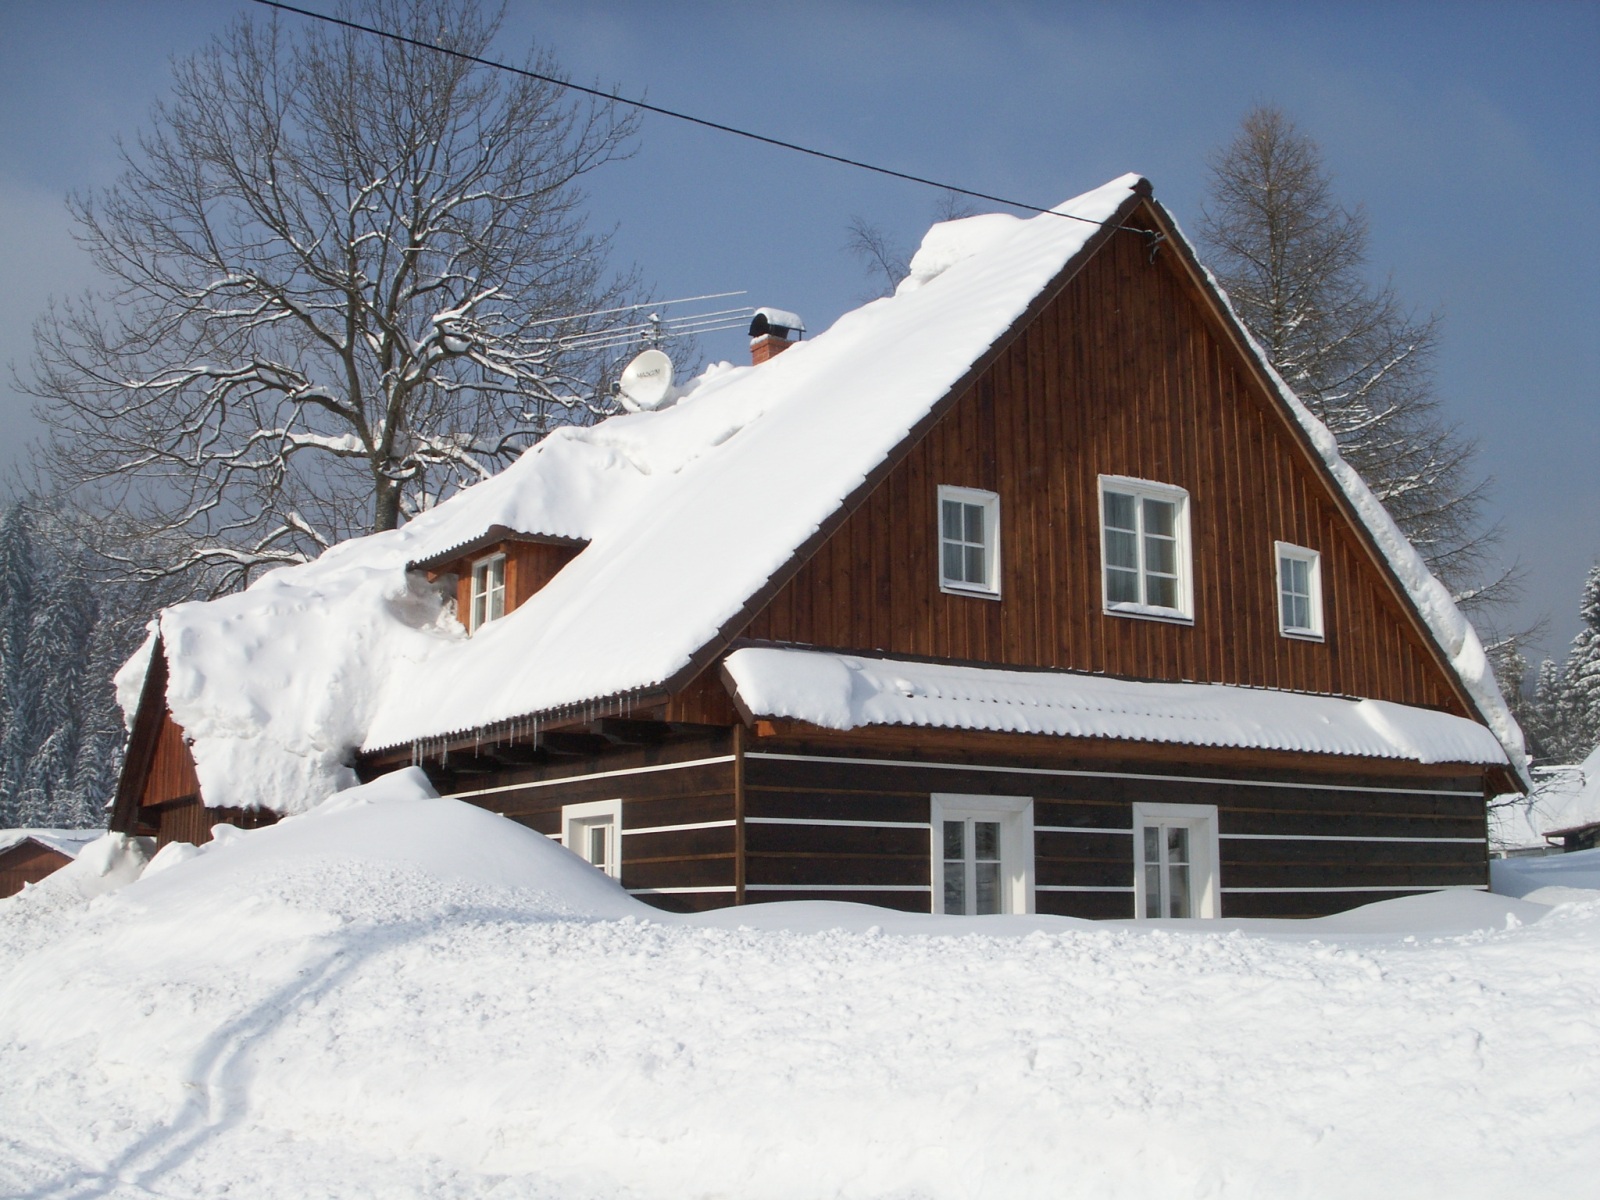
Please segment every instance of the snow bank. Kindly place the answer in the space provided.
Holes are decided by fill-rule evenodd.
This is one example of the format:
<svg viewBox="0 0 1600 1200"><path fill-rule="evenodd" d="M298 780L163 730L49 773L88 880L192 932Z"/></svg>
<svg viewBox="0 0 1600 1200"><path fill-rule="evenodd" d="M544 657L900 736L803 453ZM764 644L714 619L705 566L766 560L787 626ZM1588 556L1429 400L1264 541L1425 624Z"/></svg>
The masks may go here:
<svg viewBox="0 0 1600 1200"><path fill-rule="evenodd" d="M725 664L743 706L755 716L794 719L841 731L867 725L903 725L1379 757L1430 763L1505 764L1505 752L1493 734L1477 722L1420 708L1373 700L1359 701L1222 685L1149 683L1062 672L1001 670L871 658L804 650L750 647L730 653Z"/></svg>
<svg viewBox="0 0 1600 1200"><path fill-rule="evenodd" d="M0 906L0 1195L92 1194L118 1200L187 1195L313 1195L329 1197L964 1197L1410 1197L1586 1194L1593 1170L1584 1154L1599 1099L1600 900L1551 907L1469 891L1406 899L1317 922L1085 923L1064 918L922 918L851 905L772 905L681 919L645 908L555 844L490 813L430 796L421 777L391 777L270 828L231 834L89 904L49 906L31 892Z"/></svg>

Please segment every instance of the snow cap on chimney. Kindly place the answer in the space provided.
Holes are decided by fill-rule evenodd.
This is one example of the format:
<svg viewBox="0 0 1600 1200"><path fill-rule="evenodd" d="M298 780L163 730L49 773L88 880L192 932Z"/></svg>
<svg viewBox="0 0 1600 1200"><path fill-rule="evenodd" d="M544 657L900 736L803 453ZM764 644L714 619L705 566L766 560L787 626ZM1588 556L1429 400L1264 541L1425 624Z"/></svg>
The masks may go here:
<svg viewBox="0 0 1600 1200"><path fill-rule="evenodd" d="M756 310L750 326L752 362L758 365L768 360L792 345L791 334L796 341L803 336L805 329L802 321L796 314L770 307L763 307Z"/></svg>

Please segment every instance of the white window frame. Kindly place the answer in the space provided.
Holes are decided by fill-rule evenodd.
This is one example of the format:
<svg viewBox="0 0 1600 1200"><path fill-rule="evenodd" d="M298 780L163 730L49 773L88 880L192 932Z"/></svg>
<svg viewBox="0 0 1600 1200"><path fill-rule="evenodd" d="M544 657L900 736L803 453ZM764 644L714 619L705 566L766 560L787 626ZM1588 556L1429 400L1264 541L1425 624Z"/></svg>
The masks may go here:
<svg viewBox="0 0 1600 1200"><path fill-rule="evenodd" d="M1193 914L1198 918L1214 918L1220 916L1220 847L1217 806L1142 802L1133 802L1133 811L1135 902L1135 918L1145 919L1147 901L1145 880L1144 831L1146 827L1181 825L1189 829L1190 876Z"/></svg>
<svg viewBox="0 0 1600 1200"><path fill-rule="evenodd" d="M1280 632L1283 636L1305 640L1324 641L1324 630L1323 601L1320 574L1320 552L1311 549L1276 540L1274 547L1276 594ZM1287 623L1285 607L1285 584L1284 563L1286 559L1308 563L1310 625L1306 627L1291 626Z"/></svg>
<svg viewBox="0 0 1600 1200"><path fill-rule="evenodd" d="M469 591L468 628L469 634L475 632L484 625L505 615L506 609L506 554L496 553L476 560L472 563ZM489 579L492 575L496 575L499 583L481 587L479 582ZM492 612L492 602L497 594L499 599L499 612ZM483 600L484 615L480 618L480 599Z"/></svg>
<svg viewBox="0 0 1600 1200"><path fill-rule="evenodd" d="M999 599L1001 573L999 496L996 492L950 485L938 485L935 522L940 588L942 592ZM981 507L983 512L985 582L981 584L950 578L945 571L944 553L946 542L944 530L944 503L948 501ZM963 546L972 544L962 541Z"/></svg>
<svg viewBox="0 0 1600 1200"><path fill-rule="evenodd" d="M935 793L930 796L930 847L932 878L931 912L944 913L943 821L948 820L999 821L1001 828L1002 914L1030 914L1035 912L1034 847L1034 808L1032 797Z"/></svg>
<svg viewBox="0 0 1600 1200"><path fill-rule="evenodd" d="M583 838L587 831L595 825L609 824L611 828L611 863L601 870L610 877L620 879L622 862L622 799L614 799L565 805L562 809L562 844L586 863Z"/></svg>
<svg viewBox="0 0 1600 1200"><path fill-rule="evenodd" d="M1190 536L1189 493L1182 487L1125 476L1099 475L1098 520L1100 531L1103 612L1113 615L1193 623L1192 545ZM1174 504L1174 532L1177 605L1172 607L1110 599L1105 496L1108 492L1131 496L1137 501L1152 499ZM1146 576L1142 502L1135 505L1138 523L1136 534L1140 588L1144 594Z"/></svg>

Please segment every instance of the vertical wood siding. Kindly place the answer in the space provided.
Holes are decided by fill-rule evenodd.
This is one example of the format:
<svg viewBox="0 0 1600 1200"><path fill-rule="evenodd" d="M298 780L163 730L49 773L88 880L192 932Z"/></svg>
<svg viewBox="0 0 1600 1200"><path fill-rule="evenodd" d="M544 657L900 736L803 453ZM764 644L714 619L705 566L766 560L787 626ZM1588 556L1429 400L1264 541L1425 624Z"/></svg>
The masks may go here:
<svg viewBox="0 0 1600 1200"><path fill-rule="evenodd" d="M1181 276L1169 252L1152 263L1143 240L1114 237L747 626L745 637L922 656L1082 670L1136 678L1215 682L1380 698L1465 714L1451 687L1331 497ZM1120 474L1181 486L1189 492L1195 622L1192 626L1102 612L1098 477ZM1000 495L1002 599L945 594L938 587L936 495L939 484L981 488ZM1274 545L1277 539L1321 552L1326 641L1294 640L1278 634Z"/></svg>

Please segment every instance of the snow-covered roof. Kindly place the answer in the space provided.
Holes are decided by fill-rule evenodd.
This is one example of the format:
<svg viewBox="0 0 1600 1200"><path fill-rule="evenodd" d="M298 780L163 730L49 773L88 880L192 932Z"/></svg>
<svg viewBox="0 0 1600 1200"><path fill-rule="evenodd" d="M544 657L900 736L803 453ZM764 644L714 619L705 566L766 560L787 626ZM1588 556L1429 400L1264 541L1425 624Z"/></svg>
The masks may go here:
<svg viewBox="0 0 1600 1200"><path fill-rule="evenodd" d="M1147 188L1129 174L1030 220L990 214L934 226L896 294L846 314L825 332L757 368L717 364L695 380L669 409L615 416L593 427L558 429L503 472L391 531L342 543L308 564L273 571L241 594L164 611L158 625L169 662L168 706L190 740L207 804L289 810L355 782L354 753L464 735L539 716L658 692L707 657L765 583L786 565L1018 320L1106 222ZM589 543L546 586L514 611L468 637L442 608L442 597L405 569L476 542L493 528ZM1324 457L1517 766L1521 760L1520 733L1504 708L1476 637L1361 481L1341 461L1327 432L1284 388L1285 401ZM130 661L118 693L131 696L143 668Z"/></svg>
<svg viewBox="0 0 1600 1200"><path fill-rule="evenodd" d="M839 731L877 725L930 727L1399 759L1425 763L1505 764L1506 753L1492 733L1478 722L1426 709L1370 699L1357 700L1215 684L1141 682L1069 672L972 667L773 647L743 647L730 654L724 663L741 707L756 717L792 719Z"/></svg>
<svg viewBox="0 0 1600 1200"><path fill-rule="evenodd" d="M84 846L105 834L104 829L15 828L11 829L0 829L0 853L31 840L71 858L76 858Z"/></svg>

